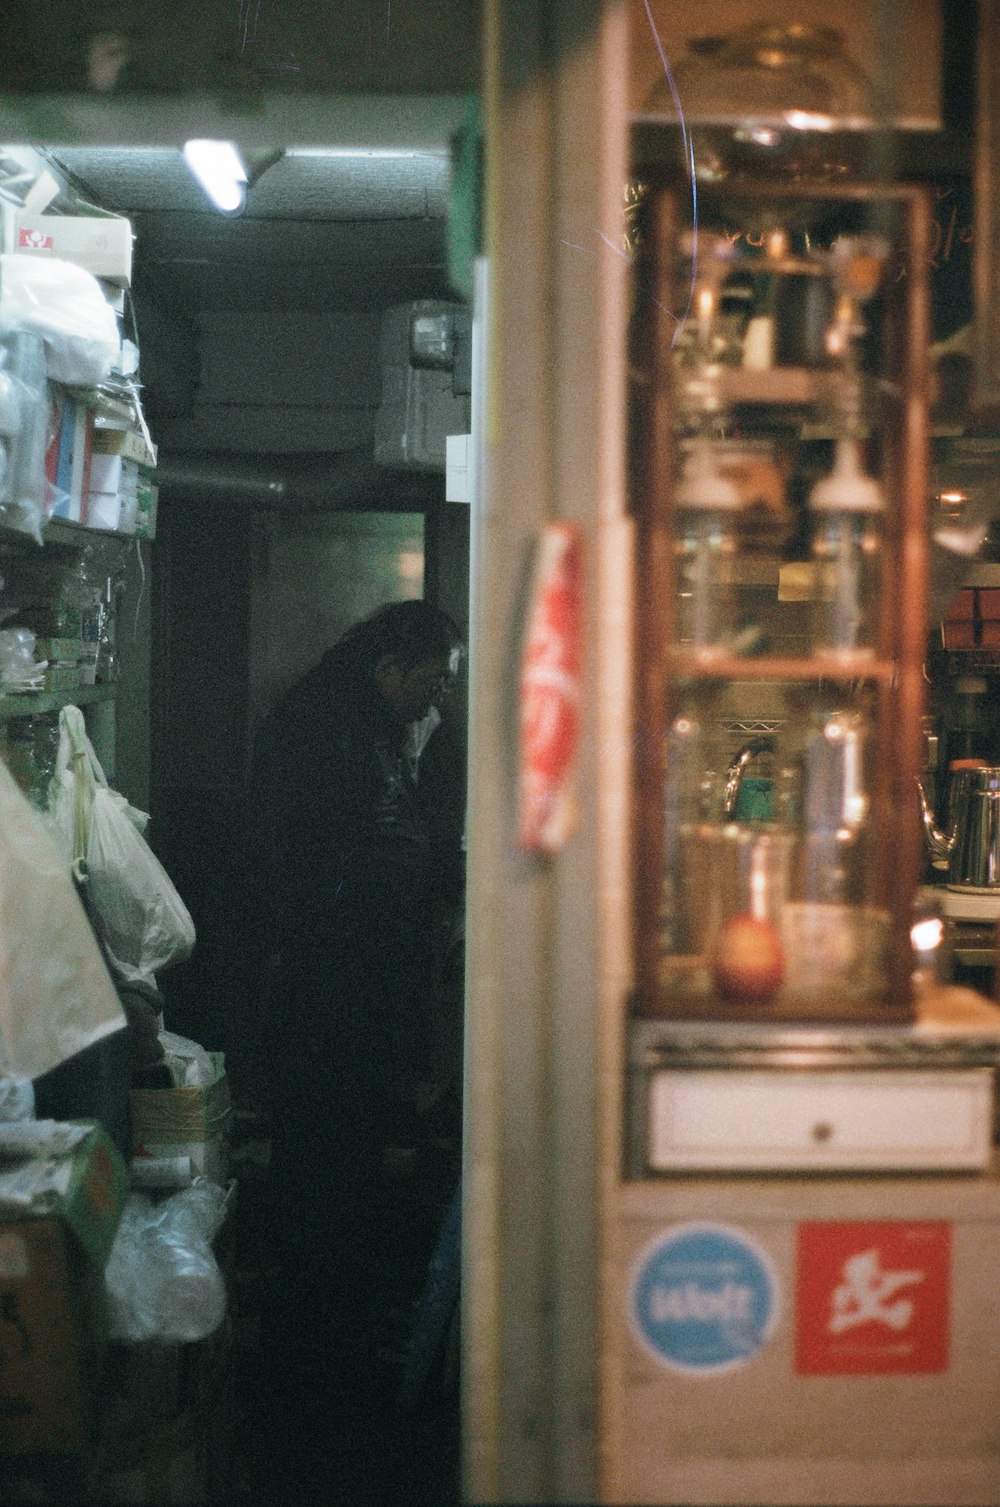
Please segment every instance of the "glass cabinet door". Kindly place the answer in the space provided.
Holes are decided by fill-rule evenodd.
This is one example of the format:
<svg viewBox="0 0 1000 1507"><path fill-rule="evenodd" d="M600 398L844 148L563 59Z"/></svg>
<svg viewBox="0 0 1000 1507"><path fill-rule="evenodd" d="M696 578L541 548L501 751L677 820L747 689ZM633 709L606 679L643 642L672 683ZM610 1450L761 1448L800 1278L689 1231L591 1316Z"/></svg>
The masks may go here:
<svg viewBox="0 0 1000 1507"><path fill-rule="evenodd" d="M647 194L635 268L632 353L638 588L635 772L636 1006L642 1015L701 1018L898 1021L911 1016L909 926L922 860L917 796L926 604L928 208L921 190L865 184L743 183L700 194L698 227L682 223L683 194L669 181L653 182Z"/></svg>

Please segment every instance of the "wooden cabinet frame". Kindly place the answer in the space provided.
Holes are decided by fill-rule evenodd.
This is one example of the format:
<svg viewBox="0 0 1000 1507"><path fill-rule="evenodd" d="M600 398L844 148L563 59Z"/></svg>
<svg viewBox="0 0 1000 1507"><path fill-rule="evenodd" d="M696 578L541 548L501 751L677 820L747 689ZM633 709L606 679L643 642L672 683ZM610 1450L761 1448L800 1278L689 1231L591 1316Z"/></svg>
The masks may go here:
<svg viewBox="0 0 1000 1507"><path fill-rule="evenodd" d="M897 264L886 285L886 455L883 473L889 495L885 534L885 578L875 662L833 665L816 659L733 659L691 666L696 677L795 680L862 678L872 685L877 701L876 728L881 759L871 800L876 870L875 889L892 918L888 995L861 1006L825 996L804 1008L726 1006L726 1018L750 1018L904 1022L912 1018L910 929L914 896L922 875L923 851L916 793L924 696L928 562L927 524L928 482L927 357L929 322L928 274L931 217L927 196L919 187L862 183L766 182L725 186L747 200L819 201L849 205L881 204L895 210L898 225ZM631 364L633 384L633 440L640 459L632 481L637 521L636 580L637 623L634 725L634 937L637 1013L667 1018L691 1014L691 1008L665 997L659 981L658 909L666 856L663 811L667 732L681 661L672 649L672 486L675 440L668 364L675 326L669 295L685 185L654 169L640 173L649 187L649 223L642 249L643 286L638 291Z"/></svg>

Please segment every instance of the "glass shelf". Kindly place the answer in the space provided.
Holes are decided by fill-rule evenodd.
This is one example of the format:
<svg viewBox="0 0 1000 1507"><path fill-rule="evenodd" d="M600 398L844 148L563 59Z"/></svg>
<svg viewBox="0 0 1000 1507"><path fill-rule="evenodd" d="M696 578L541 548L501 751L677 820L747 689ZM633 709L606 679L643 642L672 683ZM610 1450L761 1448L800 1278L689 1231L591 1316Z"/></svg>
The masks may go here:
<svg viewBox="0 0 1000 1507"><path fill-rule="evenodd" d="M699 679L758 680L805 682L815 681L891 683L897 669L892 661L879 659L869 654L833 655L818 655L810 657L766 657L750 658L675 648L667 653L667 672L678 681Z"/></svg>

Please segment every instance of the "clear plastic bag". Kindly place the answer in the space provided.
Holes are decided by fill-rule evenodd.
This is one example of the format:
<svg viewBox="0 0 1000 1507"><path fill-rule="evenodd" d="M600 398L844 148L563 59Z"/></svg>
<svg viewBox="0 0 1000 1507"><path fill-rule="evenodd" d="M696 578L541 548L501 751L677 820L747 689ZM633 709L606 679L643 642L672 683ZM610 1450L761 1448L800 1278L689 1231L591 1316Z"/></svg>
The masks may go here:
<svg viewBox="0 0 1000 1507"><path fill-rule="evenodd" d="M157 1036L164 1050L165 1061L176 1084L185 1087L206 1086L216 1081L218 1071L215 1059L201 1045L170 1031L161 1029Z"/></svg>
<svg viewBox="0 0 1000 1507"><path fill-rule="evenodd" d="M0 478L0 520L8 527L28 534L39 542L56 496L45 475L45 460L51 410L44 346L41 336L24 330L16 330L6 334L0 348L0 378L4 379L0 393L0 415L5 431L6 465Z"/></svg>
<svg viewBox="0 0 1000 1507"><path fill-rule="evenodd" d="M129 1342L148 1340L189 1343L208 1337L225 1318L227 1299L225 1283L210 1245L226 1214L227 1191L206 1179L201 1179L157 1204L147 1194L132 1192L128 1197L105 1271L111 1338Z"/></svg>
<svg viewBox="0 0 1000 1507"><path fill-rule="evenodd" d="M0 332L25 331L40 337L44 343L46 373L51 380L70 386L97 387L105 380L120 356L121 340L114 311L105 298L97 279L84 269L62 259L12 253L0 255Z"/></svg>
<svg viewBox="0 0 1000 1507"><path fill-rule="evenodd" d="M0 688L6 691L31 690L39 687L47 661L37 661L35 657L36 636L32 630L24 627L0 628Z"/></svg>

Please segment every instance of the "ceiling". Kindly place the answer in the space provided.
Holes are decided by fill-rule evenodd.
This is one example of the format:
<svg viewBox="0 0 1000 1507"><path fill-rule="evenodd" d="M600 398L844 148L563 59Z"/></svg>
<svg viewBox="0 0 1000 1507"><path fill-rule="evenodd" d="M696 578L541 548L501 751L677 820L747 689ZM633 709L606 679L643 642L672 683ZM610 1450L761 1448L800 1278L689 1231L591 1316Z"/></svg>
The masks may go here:
<svg viewBox="0 0 1000 1507"><path fill-rule="evenodd" d="M412 298L453 297L446 277L446 219L449 191L449 156L446 144L431 146L257 149L246 152L250 183L245 210L235 215L222 215L210 205L175 146L52 147L47 154L90 202L130 217L135 233L134 285L137 297L153 300L163 312L193 323L214 312L378 310Z"/></svg>

